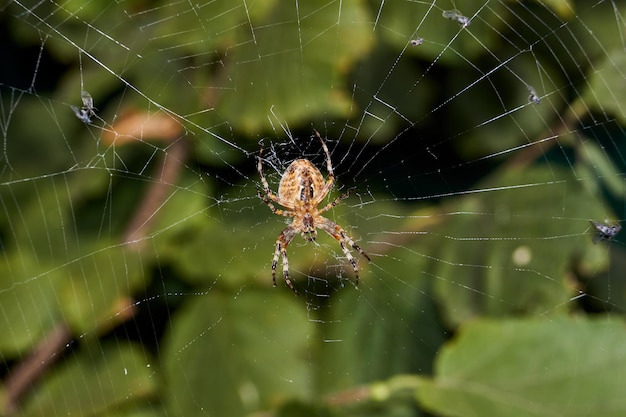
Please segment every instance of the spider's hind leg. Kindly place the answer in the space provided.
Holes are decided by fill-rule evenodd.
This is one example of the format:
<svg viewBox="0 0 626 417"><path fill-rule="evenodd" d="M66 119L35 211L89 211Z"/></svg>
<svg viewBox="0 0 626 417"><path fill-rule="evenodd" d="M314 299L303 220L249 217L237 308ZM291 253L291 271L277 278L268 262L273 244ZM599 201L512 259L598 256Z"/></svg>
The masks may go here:
<svg viewBox="0 0 626 417"><path fill-rule="evenodd" d="M323 221L317 224L319 227L333 237L339 242L343 252L354 269L356 285L358 285L359 279L358 271L359 271L356 261L352 255L347 245L351 246L369 261L371 261L370 257L348 236L343 228L330 220L322 217Z"/></svg>
<svg viewBox="0 0 626 417"><path fill-rule="evenodd" d="M292 240L296 233L294 229L290 227L286 227L278 237L276 243L276 247L272 262L272 278L274 287L276 287L276 270L279 256L282 255L283 270L283 274L285 282L294 293L298 296L298 292L293 285L289 277L289 271L288 258L286 249L290 241Z"/></svg>

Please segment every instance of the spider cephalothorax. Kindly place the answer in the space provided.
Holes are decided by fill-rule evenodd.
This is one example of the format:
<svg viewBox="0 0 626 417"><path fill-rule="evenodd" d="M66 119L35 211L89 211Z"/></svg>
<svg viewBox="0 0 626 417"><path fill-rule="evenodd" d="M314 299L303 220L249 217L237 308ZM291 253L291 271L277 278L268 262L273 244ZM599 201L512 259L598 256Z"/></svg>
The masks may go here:
<svg viewBox="0 0 626 417"><path fill-rule="evenodd" d="M277 196L270 189L262 169L261 149L258 159L257 167L264 190L263 194L259 189L259 195L270 208L274 214L293 218L292 223L283 230L278 236L272 264L272 274L274 285L276 287L276 271L279 255L282 255L284 280L293 291L297 293L289 278L287 253L286 248L296 234L300 233L305 240L315 240L317 227L322 229L338 241L345 255L353 267L358 285L358 267L347 246L351 246L369 261L369 257L346 233L339 225L321 215L332 208L349 195L346 193L321 208L318 207L331 190L334 183L334 176L329 151L324 141L316 130L315 135L320 141L326 156L326 162L329 178L325 181L320 171L308 159L298 159L292 162L282 175ZM286 210L276 208L272 202L282 205Z"/></svg>

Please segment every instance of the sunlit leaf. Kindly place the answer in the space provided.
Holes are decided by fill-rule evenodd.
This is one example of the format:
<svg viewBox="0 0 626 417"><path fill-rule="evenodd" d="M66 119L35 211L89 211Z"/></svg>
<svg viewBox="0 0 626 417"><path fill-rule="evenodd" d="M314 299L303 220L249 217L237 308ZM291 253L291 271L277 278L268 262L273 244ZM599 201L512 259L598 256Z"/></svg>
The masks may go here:
<svg viewBox="0 0 626 417"><path fill-rule="evenodd" d="M416 394L421 404L439 415L459 417L482 417L486 416L519 417L587 416L591 413L608 417L622 417L626 412L626 397L622 396L624 376L626 372L626 337L623 320L616 318L597 319L556 317L551 320L534 319L501 321L474 321L463 327L457 339L442 350L437 360L434 378L423 378Z"/></svg>
<svg viewBox="0 0 626 417"><path fill-rule="evenodd" d="M291 123L303 122L322 114L326 117L346 117L351 109L351 102L345 79L355 60L365 55L372 45L370 17L360 1L349 1L316 10L320 5L313 2L299 3L298 8L281 4L274 9L267 19L259 22L260 27L255 31L254 41L240 45L228 59L237 61L237 73L232 75L234 82L222 83L223 95L219 107L223 116L241 130L254 133L267 126L267 117L272 109Z"/></svg>
<svg viewBox="0 0 626 417"><path fill-rule="evenodd" d="M570 18L574 15L575 11L574 5L573 5L571 0L534 0L539 3L548 7L555 11L562 19L566 19Z"/></svg>

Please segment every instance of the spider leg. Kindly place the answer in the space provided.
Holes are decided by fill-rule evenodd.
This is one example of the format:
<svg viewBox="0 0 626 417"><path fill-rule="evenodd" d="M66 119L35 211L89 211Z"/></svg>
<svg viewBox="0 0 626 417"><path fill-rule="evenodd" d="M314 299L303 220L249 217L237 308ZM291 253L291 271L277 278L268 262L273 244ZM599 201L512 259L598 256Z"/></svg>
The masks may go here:
<svg viewBox="0 0 626 417"><path fill-rule="evenodd" d="M328 194L332 188L334 181L334 174L331 160L329 151L327 146L317 130L314 130L315 135L320 141L322 145L324 151L326 155L326 162L328 174L328 178L325 184L323 189L319 192L319 196L322 198ZM321 203L321 200L316 202Z"/></svg>
<svg viewBox="0 0 626 417"><path fill-rule="evenodd" d="M287 217L291 217L295 216L294 212L290 210L286 210L278 209L274 206L267 196L263 194L262 193L260 189L258 189L258 196L267 204L270 209L274 214L283 216Z"/></svg>
<svg viewBox="0 0 626 417"><path fill-rule="evenodd" d="M262 166L262 161L261 157L263 149L262 147L259 152L257 165L257 169L264 188L264 195L258 188L258 194L268 206L275 214L286 216L293 216L293 212L276 209L272 203L272 201L280 205L284 206L288 208L292 208L291 204L285 201L278 196L272 192L266 179L263 173Z"/></svg>
<svg viewBox="0 0 626 417"><path fill-rule="evenodd" d="M334 180L334 173L332 167L330 155L329 151L327 147L327 146L317 130L313 130L317 138L319 138L326 156L327 169L329 177L329 180Z"/></svg>
<svg viewBox="0 0 626 417"><path fill-rule="evenodd" d="M349 189L347 192L338 197L334 200L322 208L318 210L319 215L320 214L329 210L336 206L337 204L348 197L350 193Z"/></svg>
<svg viewBox="0 0 626 417"><path fill-rule="evenodd" d="M276 287L276 271L279 255L282 255L283 270L284 280L291 290L297 295L298 293L289 278L289 273L288 258L286 250L287 246L296 234L296 230L290 226L282 231L278 237L276 243L276 247L272 262L272 278L274 287Z"/></svg>
<svg viewBox="0 0 626 417"><path fill-rule="evenodd" d="M257 170L259 174L264 190L265 194L268 199L277 203L283 205L280 198L272 192L266 179L263 173L262 166L262 162L261 155L262 157L263 148L261 148L258 155L257 160ZM268 202L264 197L264 201ZM274 207L270 205L270 208Z"/></svg>
<svg viewBox="0 0 626 417"><path fill-rule="evenodd" d="M356 285L358 285L359 278L358 273L359 270L356 261L348 249L347 245L351 246L369 261L371 261L370 257L348 236L342 227L328 219L321 217L321 219L317 226L336 239L339 243L346 257L351 264L355 273Z"/></svg>

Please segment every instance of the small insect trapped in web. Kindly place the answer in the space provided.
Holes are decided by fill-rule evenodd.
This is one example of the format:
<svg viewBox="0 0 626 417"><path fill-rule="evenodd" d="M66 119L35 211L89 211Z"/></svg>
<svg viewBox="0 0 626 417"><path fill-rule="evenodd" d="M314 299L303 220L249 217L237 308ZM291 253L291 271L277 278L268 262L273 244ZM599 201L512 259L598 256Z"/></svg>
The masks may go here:
<svg viewBox="0 0 626 417"><path fill-rule="evenodd" d="M76 117L84 123L87 124L91 123L91 117L88 111L87 111L83 108L80 109L73 105L70 105L71 108Z"/></svg>
<svg viewBox="0 0 626 417"><path fill-rule="evenodd" d="M412 46L418 46L423 44L424 40L424 39L420 37L416 37L418 38L412 39L409 42L409 44Z"/></svg>
<svg viewBox="0 0 626 417"><path fill-rule="evenodd" d="M73 112L77 118L86 124L91 123L91 117L96 115L95 114L96 109L93 105L93 98L89 93L85 91L81 91L81 100L83 105L80 109L73 105L70 106Z"/></svg>
<svg viewBox="0 0 626 417"><path fill-rule="evenodd" d="M307 159L295 159L282 174L277 195L270 190L269 185L263 173L262 158L263 147L259 152L257 168L264 190L258 189L258 195L274 214L293 218L293 222L281 232L276 240L274 254L271 267L273 283L276 287L276 270L279 257L282 256L283 274L285 282L294 293L298 294L289 277L287 247L296 234L300 233L305 240L313 242L316 238L316 228L321 229L338 241L341 248L353 268L357 286L359 277L357 264L348 247L352 247L370 262L370 257L349 237L343 228L334 222L321 215L336 206L339 202L348 197L348 192L344 194L322 207L318 207L334 187L334 175L329 150L318 132L314 131L315 135L320 141L326 157L326 166L329 178L325 181L320 171ZM277 209L273 203L277 203L286 209Z"/></svg>
<svg viewBox="0 0 626 417"><path fill-rule="evenodd" d="M601 241L608 241L614 238L620 231L622 227L619 223L612 223L614 224L590 221L591 225L595 228L596 234L593 239L593 243L595 244Z"/></svg>
<svg viewBox="0 0 626 417"><path fill-rule="evenodd" d="M528 86L529 95L528 98L528 102L532 104L540 104L541 100L539 96L537 94L533 86Z"/></svg>
<svg viewBox="0 0 626 417"><path fill-rule="evenodd" d="M461 29L467 27L470 23L470 19L466 16L463 15L459 10L455 9L451 10L446 10L442 12L442 16L447 19L455 21L461 25Z"/></svg>

